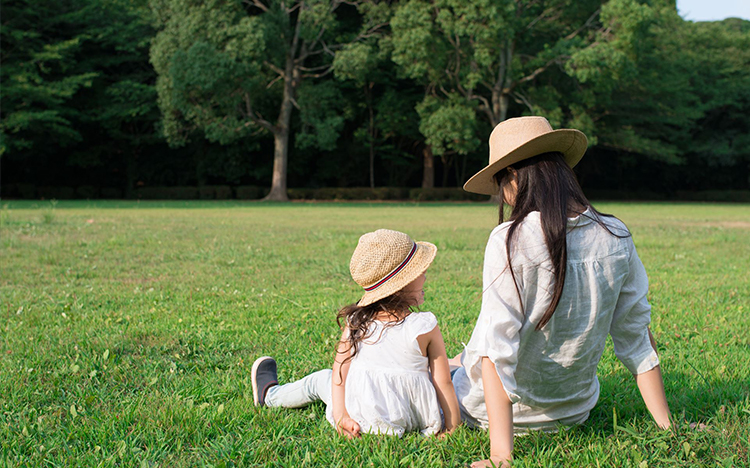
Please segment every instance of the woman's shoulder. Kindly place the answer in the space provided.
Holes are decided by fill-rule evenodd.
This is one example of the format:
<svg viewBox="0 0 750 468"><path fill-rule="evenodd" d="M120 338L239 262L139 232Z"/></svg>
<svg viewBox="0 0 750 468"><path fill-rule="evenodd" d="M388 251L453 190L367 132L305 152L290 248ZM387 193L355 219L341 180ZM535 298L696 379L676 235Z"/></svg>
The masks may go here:
<svg viewBox="0 0 750 468"><path fill-rule="evenodd" d="M595 222L598 221L602 223L612 234L619 236L629 236L630 232L625 223L621 220L613 215L607 215L596 212L592 212L592 210L587 210L586 215Z"/></svg>
<svg viewBox="0 0 750 468"><path fill-rule="evenodd" d="M541 219L540 212L536 211L531 211L521 221L518 228L523 231L528 230L536 232L541 225ZM507 236L510 228L514 221L507 221L500 224L493 229L490 235L490 239L495 239L504 240Z"/></svg>
<svg viewBox="0 0 750 468"><path fill-rule="evenodd" d="M514 252L518 253L519 249L523 251L531 250L536 251L546 246L543 232L541 224L541 219L539 211L532 211L525 216L520 222L513 235L512 243ZM513 221L508 221L499 225L493 229L488 240L487 248L490 253L505 252L508 237Z"/></svg>

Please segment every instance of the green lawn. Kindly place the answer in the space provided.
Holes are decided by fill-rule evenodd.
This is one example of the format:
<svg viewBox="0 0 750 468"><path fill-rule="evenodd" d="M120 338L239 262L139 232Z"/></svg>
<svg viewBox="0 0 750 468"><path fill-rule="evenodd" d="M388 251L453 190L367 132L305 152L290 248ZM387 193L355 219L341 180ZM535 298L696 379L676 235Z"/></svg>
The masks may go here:
<svg viewBox="0 0 750 468"><path fill-rule="evenodd" d="M0 466L459 466L488 454L488 434L463 428L445 441L409 435L402 439L370 436L351 442L338 438L325 419L322 404L298 411L254 408L249 373L253 360L263 354L277 357L282 383L330 365L337 335L336 308L356 300L360 293L348 273L348 260L362 232L388 227L437 244L440 253L428 273L425 309L437 313L450 354L458 352L469 337L480 306L482 256L487 237L497 220L496 208L485 204L287 204L183 202L5 202L0 213ZM586 425L556 434L534 434L517 440L514 466L564 467L749 466L750 454L750 206L729 204L597 203L599 210L616 215L628 224L651 280L652 328L659 345L669 405L681 422L672 434L658 431L644 408L632 379L608 346L599 368L602 396ZM690 422L707 424L704 430L689 429Z"/></svg>

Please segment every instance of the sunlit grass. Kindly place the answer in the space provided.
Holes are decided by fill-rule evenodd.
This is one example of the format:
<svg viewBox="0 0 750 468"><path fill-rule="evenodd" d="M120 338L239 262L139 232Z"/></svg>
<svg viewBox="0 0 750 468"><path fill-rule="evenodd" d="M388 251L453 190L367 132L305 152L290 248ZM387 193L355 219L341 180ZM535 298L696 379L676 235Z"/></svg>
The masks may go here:
<svg viewBox="0 0 750 468"><path fill-rule="evenodd" d="M483 204L286 204L186 202L6 202L0 211L0 465L65 466L458 466L488 454L488 434L464 429L445 441L409 435L403 439L368 437L351 443L334 436L320 404L301 410L255 409L248 370L258 355L277 356L283 382L330 365L336 337L335 309L358 299L359 292L348 273L348 260L360 234L385 226L437 244L440 253L428 273L426 309L437 313L450 353L457 353L468 339L480 306L481 266L485 242L497 219L496 208ZM747 205L607 203L596 206L628 223L651 281L652 328L659 344L669 404L681 422L674 434L659 432L650 420L629 373L615 359L610 344L600 365L601 399L586 425L556 434L535 434L517 440L515 466L748 466L750 443L750 209ZM706 423L705 431L690 430L689 422Z"/></svg>

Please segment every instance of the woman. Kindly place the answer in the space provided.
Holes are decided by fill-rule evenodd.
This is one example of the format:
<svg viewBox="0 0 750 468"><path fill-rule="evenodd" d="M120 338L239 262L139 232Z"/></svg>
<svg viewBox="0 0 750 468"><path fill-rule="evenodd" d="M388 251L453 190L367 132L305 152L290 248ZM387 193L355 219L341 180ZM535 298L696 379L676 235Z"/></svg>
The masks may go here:
<svg viewBox="0 0 750 468"><path fill-rule="evenodd" d="M596 371L608 334L612 336L616 356L633 374L646 405L660 427L671 427L655 343L649 331L650 307L647 301L648 279L626 226L618 219L596 212L584 195L571 168L581 159L587 147L586 137L579 130L554 130L543 117L523 117L503 121L490 135L490 164L466 182L465 191L500 196L500 224L491 234L485 251L483 301L479 318L453 379L463 418L472 427L490 428L491 458L473 463L473 467L507 464L511 458L514 431L551 430L584 422L598 400L599 388ZM504 215L506 205L511 208L507 220Z"/></svg>

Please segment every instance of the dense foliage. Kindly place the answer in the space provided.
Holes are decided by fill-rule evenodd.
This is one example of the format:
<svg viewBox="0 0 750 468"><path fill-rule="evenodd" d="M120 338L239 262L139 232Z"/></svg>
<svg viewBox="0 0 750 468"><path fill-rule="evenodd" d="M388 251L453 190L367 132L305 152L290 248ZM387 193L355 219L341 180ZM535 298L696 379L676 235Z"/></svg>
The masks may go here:
<svg viewBox="0 0 750 468"><path fill-rule="evenodd" d="M82 196L136 196L138 187L235 185L274 187L273 198L285 198L287 186L300 188L384 186L405 187L458 186L486 162L486 140L492 126L509 117L544 114L555 126L583 129L590 141L589 154L577 170L585 188L616 190L647 190L660 193L688 190L750 189L750 22L737 19L706 23L682 21L669 0L502 1L406 0L392 2L323 0L10 0L3 3L1 159L3 195L24 196L32 186L76 186Z"/></svg>

